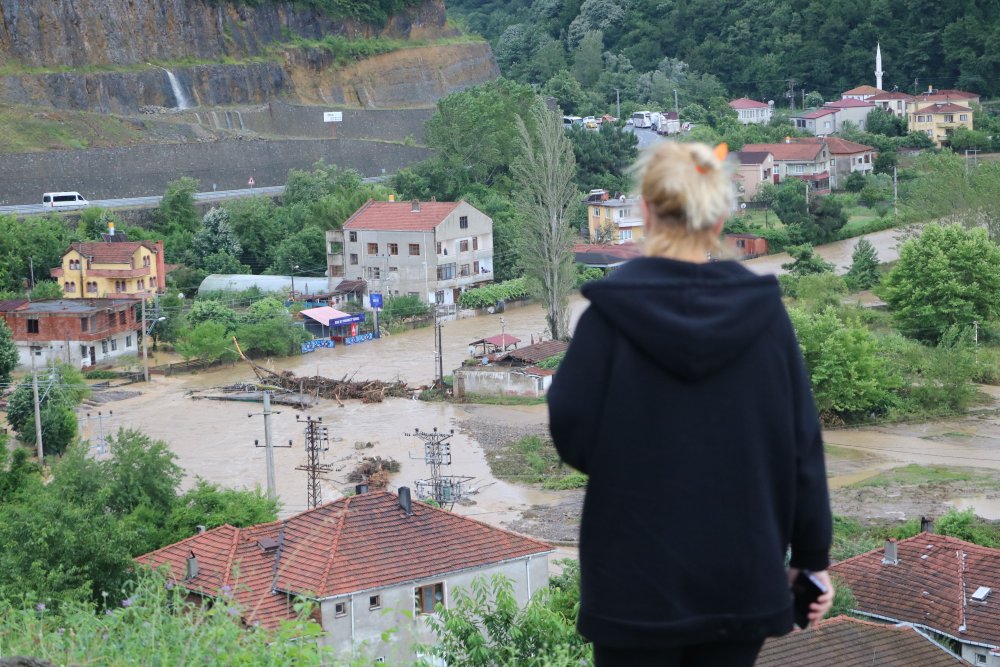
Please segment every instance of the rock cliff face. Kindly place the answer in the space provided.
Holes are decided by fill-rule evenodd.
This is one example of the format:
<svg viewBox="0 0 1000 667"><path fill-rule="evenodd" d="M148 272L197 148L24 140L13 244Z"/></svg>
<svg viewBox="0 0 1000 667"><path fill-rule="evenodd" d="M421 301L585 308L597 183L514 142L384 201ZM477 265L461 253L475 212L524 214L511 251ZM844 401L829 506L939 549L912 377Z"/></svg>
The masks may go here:
<svg viewBox="0 0 1000 667"><path fill-rule="evenodd" d="M204 0L0 0L0 61L14 61L29 67L74 67L104 65L141 65L150 61L172 61L190 59L242 58L261 55L269 43L284 41L290 33L312 39L328 35L342 35L347 37L376 36L422 39L446 36L444 0L429 0L394 17L384 26L373 26L351 21L334 21L322 14L288 3L269 3L256 7Z"/></svg>
<svg viewBox="0 0 1000 667"><path fill-rule="evenodd" d="M428 105L444 94L500 75L487 43L455 44L398 50L344 67L335 67L331 55L319 49L289 47L281 58L274 58L274 49L293 35L314 39L330 35L433 39L449 35L443 0L428 0L391 18L383 27L348 21L338 22L290 3L268 3L256 8L204 0L0 0L0 62L20 64L29 72L0 76L0 102L122 114L134 113L147 106L181 108L180 95L193 107L257 104L280 98L296 102L375 108ZM213 59L219 63L170 66L170 72L152 63ZM31 72L29 68L60 70L56 72ZM222 61L252 59L235 65Z"/></svg>

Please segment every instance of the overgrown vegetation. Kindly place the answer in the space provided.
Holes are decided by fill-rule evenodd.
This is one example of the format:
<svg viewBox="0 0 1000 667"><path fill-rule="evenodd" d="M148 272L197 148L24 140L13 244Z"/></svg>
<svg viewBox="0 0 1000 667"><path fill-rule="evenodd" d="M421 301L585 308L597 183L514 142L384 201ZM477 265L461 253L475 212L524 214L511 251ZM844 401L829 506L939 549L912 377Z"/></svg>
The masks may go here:
<svg viewBox="0 0 1000 667"><path fill-rule="evenodd" d="M526 298L530 293L527 281L524 277L512 280L493 284L468 290L462 293L459 300L459 304L462 308L479 309L496 306L501 301L508 302Z"/></svg>
<svg viewBox="0 0 1000 667"><path fill-rule="evenodd" d="M587 477L572 470L562 463L550 439L542 436L529 435L498 450L487 451L487 461L494 476L500 479L525 484L544 484L546 488L558 489L577 488L585 485Z"/></svg>

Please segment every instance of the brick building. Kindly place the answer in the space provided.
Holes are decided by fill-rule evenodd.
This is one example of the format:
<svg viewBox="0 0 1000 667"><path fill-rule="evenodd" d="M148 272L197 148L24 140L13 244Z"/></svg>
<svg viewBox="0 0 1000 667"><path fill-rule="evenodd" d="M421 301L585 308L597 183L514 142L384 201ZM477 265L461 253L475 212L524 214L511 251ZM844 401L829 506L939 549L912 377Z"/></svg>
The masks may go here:
<svg viewBox="0 0 1000 667"><path fill-rule="evenodd" d="M51 361L59 361L78 366L93 366L125 355L137 353L141 331L140 302L136 299L59 299L39 301L16 300L0 302L0 314L11 330L19 352L19 365L30 366L33 354L36 365L44 365Z"/></svg>

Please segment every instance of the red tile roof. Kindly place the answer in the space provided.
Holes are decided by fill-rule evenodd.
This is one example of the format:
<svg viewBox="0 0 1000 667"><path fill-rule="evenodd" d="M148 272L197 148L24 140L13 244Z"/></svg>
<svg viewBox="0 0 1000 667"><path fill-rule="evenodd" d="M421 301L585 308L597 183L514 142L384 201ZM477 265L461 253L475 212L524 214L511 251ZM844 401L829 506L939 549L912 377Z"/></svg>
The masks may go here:
<svg viewBox="0 0 1000 667"><path fill-rule="evenodd" d="M862 85L842 93L842 95L873 95L886 92L878 88L870 85Z"/></svg>
<svg viewBox="0 0 1000 667"><path fill-rule="evenodd" d="M831 567L831 571L848 584L855 596L857 612L926 627L958 639L983 643L995 647L1000 646L1000 550L980 546L954 538L921 532L918 536L897 542L898 563L883 564L884 548L877 549L844 561ZM984 602L974 601L971 596L979 587L993 589Z"/></svg>
<svg viewBox="0 0 1000 667"><path fill-rule="evenodd" d="M797 137L792 139L793 142L800 143L825 143L832 154L836 155L861 153L874 150L873 147L854 142L836 137Z"/></svg>
<svg viewBox="0 0 1000 667"><path fill-rule="evenodd" d="M746 109L769 108L768 104L744 97L733 100L728 103L730 107L736 110Z"/></svg>
<svg viewBox="0 0 1000 667"><path fill-rule="evenodd" d="M905 100L912 100L914 97L905 93L894 91L889 91L880 93L869 98L869 101Z"/></svg>
<svg viewBox="0 0 1000 667"><path fill-rule="evenodd" d="M818 159L823 149L823 142L796 143L755 144L745 144L742 150L753 152L770 152L775 161L814 161Z"/></svg>
<svg viewBox="0 0 1000 667"><path fill-rule="evenodd" d="M354 230L417 231L430 231L437 227L461 202L418 202L419 210L413 211L414 205L411 201L399 202L385 202L369 200L344 223L343 228Z"/></svg>
<svg viewBox="0 0 1000 667"><path fill-rule="evenodd" d="M818 627L767 640L758 657L755 667L813 667L818 665L844 667L957 667L966 663L920 634L912 627L886 625L839 616L820 623Z"/></svg>
<svg viewBox="0 0 1000 667"><path fill-rule="evenodd" d="M66 252L74 250L96 263L128 264L140 247L145 247L152 251L157 252L156 245L151 242L140 241L138 242L77 242L70 245Z"/></svg>
<svg viewBox="0 0 1000 667"><path fill-rule="evenodd" d="M275 628L282 619L295 617L284 592L318 599L385 587L552 551L547 544L418 502L412 502L412 514L407 516L399 506L395 493L372 492L335 501L277 522L240 529L225 525L139 557L135 560L154 567L168 566L172 577L195 592L214 597L232 596L245 622ZM187 558L192 552L198 557L199 573L192 580L183 582ZM276 549L266 550L257 542L269 537L280 545Z"/></svg>
<svg viewBox="0 0 1000 667"><path fill-rule="evenodd" d="M0 312L8 312L13 311L28 303L28 299L14 299L12 300L0 300Z"/></svg>
<svg viewBox="0 0 1000 667"><path fill-rule="evenodd" d="M973 109L953 103L936 103L924 106L918 108L915 113L921 114L924 113L971 113Z"/></svg>
<svg viewBox="0 0 1000 667"><path fill-rule="evenodd" d="M941 89L930 92L925 92L918 95L918 100L939 101L945 101L953 99L958 100L973 100L981 97L977 94L955 89Z"/></svg>
<svg viewBox="0 0 1000 667"><path fill-rule="evenodd" d="M515 361L530 364L536 364L564 352L568 349L568 343L564 341L554 340L548 340L507 352L503 358L507 360Z"/></svg>
<svg viewBox="0 0 1000 667"><path fill-rule="evenodd" d="M796 118L813 119L824 117L836 113L837 109L827 108L821 108L816 110L798 115Z"/></svg>
<svg viewBox="0 0 1000 667"><path fill-rule="evenodd" d="M875 105L868 101L864 101L851 98L844 98L844 99L828 102L824 104L824 107L837 109L848 108L873 107Z"/></svg>

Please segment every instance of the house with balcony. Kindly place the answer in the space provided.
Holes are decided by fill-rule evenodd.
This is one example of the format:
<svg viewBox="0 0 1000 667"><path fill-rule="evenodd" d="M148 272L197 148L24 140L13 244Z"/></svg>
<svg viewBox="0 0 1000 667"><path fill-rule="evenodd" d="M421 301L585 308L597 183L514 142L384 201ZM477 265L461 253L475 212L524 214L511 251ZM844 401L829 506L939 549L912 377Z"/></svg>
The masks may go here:
<svg viewBox="0 0 1000 667"><path fill-rule="evenodd" d="M900 118L907 118L907 105L916 98L910 95L896 91L890 91L888 92L882 92L866 99L877 107Z"/></svg>
<svg viewBox="0 0 1000 667"><path fill-rule="evenodd" d="M511 584L516 604L522 608L533 594L548 584L548 556L555 550L547 544L411 499L410 489L402 485L396 494L357 486L357 493L274 522L239 528L224 524L136 558L142 565L167 570L169 577L207 604L224 604L245 627L259 626L264 632L276 632L284 621L297 619L296 602L299 597L315 603L311 619L322 631L312 639L344 656L363 652L373 663L412 664L420 647L435 640L427 621L440 605L447 609L456 605L456 593L478 578L505 577Z"/></svg>
<svg viewBox="0 0 1000 667"><path fill-rule="evenodd" d="M864 176L873 172L876 153L873 147L831 136L819 138L806 138L798 137L790 140L795 143L823 143L828 147L830 156L830 185L832 189L841 189L845 187L847 179L852 172L861 172Z"/></svg>
<svg viewBox="0 0 1000 667"><path fill-rule="evenodd" d="M382 293L385 297L411 295L431 304L456 305L462 292L493 280L493 240L492 219L467 202L438 202L434 201L384 202L369 200L344 223L343 229L327 232L328 276L367 281L369 293Z"/></svg>
<svg viewBox="0 0 1000 667"><path fill-rule="evenodd" d="M775 165L773 155L768 151L751 151L743 150L736 152L737 171L734 177L736 183L738 197L745 202L753 200L761 183L772 183Z"/></svg>
<svg viewBox="0 0 1000 667"><path fill-rule="evenodd" d="M773 112L773 103L769 104L743 97L729 102L728 105L736 111L740 122L745 125L752 124L768 124L771 120Z"/></svg>
<svg viewBox="0 0 1000 667"><path fill-rule="evenodd" d="M60 265L49 272L63 288L64 299L130 298L153 295L164 291L166 270L164 260L163 241L127 241L112 234L105 235L105 240L96 242L75 242L65 251Z"/></svg>
<svg viewBox="0 0 1000 667"><path fill-rule="evenodd" d="M745 144L742 152L754 153L767 152L772 155L774 164L772 179L775 185L792 177L809 183L811 194L830 194L830 150L826 143L818 141L798 143L788 139L784 143L764 144Z"/></svg>
<svg viewBox="0 0 1000 667"><path fill-rule="evenodd" d="M951 136L955 129L961 127L973 130L973 111L971 107L951 102L941 101L937 102L919 98L909 104L908 111L908 125L910 131L923 132L934 141L936 146L941 147L949 145Z"/></svg>
<svg viewBox="0 0 1000 667"><path fill-rule="evenodd" d="M50 362L59 361L79 367L92 367L126 355L135 355L138 351L142 328L139 299L82 299L76 298L34 301L20 300L0 301L0 316L11 330L19 357L18 366L30 366L33 358L36 365L43 366Z"/></svg>
<svg viewBox="0 0 1000 667"><path fill-rule="evenodd" d="M588 212L588 238L595 243L603 243L620 244L640 241L644 235L644 228L638 198L630 198L623 195L611 198L606 190L598 190L590 193L585 201Z"/></svg>

